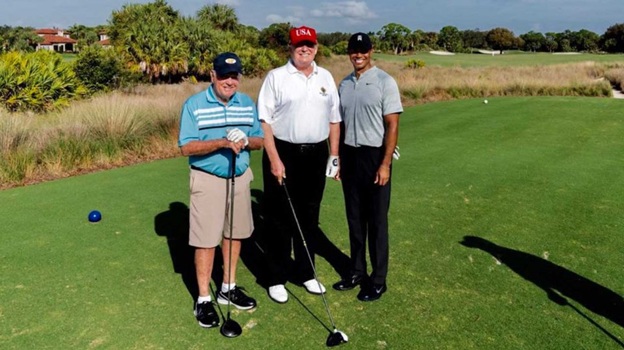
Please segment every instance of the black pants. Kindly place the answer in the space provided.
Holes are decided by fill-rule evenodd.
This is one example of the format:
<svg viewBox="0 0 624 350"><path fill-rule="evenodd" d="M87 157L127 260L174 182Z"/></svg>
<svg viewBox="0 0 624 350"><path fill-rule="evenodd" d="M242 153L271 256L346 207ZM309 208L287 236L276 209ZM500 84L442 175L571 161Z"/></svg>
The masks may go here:
<svg viewBox="0 0 624 350"><path fill-rule="evenodd" d="M378 284L384 284L387 276L389 255L388 232L388 221L387 216L390 203L391 184L390 180L385 186L380 186L374 183L376 174L384 155L384 147L352 147L342 143L340 152L341 166L341 176L349 231L352 267L352 274L367 276L366 249L366 243L368 239L368 247L372 269L370 276L373 283Z"/></svg>
<svg viewBox="0 0 624 350"><path fill-rule="evenodd" d="M275 138L277 151L286 169L286 176L284 180L295 209L296 214L313 261L319 246L325 246L327 238L319 227L320 206L326 181L325 170L328 153L328 146L326 141L315 144L292 144ZM268 285L283 284L288 280L298 283L302 283L315 277L300 234L297 228L284 190L272 173L269 159L265 151L263 155L263 172L264 198L263 202L266 224L268 244L267 251L271 261L271 271L268 281ZM291 248L294 252L294 264L290 264Z"/></svg>

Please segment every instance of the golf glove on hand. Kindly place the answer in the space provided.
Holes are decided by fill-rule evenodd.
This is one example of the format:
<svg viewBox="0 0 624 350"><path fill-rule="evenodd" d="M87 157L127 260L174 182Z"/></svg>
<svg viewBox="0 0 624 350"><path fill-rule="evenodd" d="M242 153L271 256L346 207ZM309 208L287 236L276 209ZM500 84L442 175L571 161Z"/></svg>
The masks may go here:
<svg viewBox="0 0 624 350"><path fill-rule="evenodd" d="M332 178L333 178L337 175L339 168L339 157L337 156L332 156L330 155L327 162L326 171L326 176Z"/></svg>
<svg viewBox="0 0 624 350"><path fill-rule="evenodd" d="M399 160L400 156L399 150L399 146L396 146L393 153L393 157L395 160Z"/></svg>
<svg viewBox="0 0 624 350"><path fill-rule="evenodd" d="M249 143L247 135L241 130L237 128L236 128L229 130L227 134L227 140L231 141L236 143L242 140L244 141L244 146L246 147Z"/></svg>

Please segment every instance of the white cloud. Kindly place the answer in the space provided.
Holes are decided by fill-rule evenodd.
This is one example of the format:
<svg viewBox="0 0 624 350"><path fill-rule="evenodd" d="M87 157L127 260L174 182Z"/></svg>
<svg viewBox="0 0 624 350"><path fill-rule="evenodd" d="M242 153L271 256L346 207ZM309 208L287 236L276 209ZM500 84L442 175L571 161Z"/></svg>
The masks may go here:
<svg viewBox="0 0 624 350"><path fill-rule="evenodd" d="M376 18L377 16L367 5L365 1L341 1L333 3L322 3L320 8L312 10L311 14L315 17L334 17L345 18L347 21L355 23L364 21L364 20Z"/></svg>
<svg viewBox="0 0 624 350"><path fill-rule="evenodd" d="M219 4L226 5L233 7L236 7L240 5L240 1L238 0L216 0L215 2Z"/></svg>
<svg viewBox="0 0 624 350"><path fill-rule="evenodd" d="M266 22L271 24L276 23L290 23L294 25L302 22L302 18L309 16L308 11L304 7L296 6L287 6L286 8L290 14L288 15L281 15L273 13L266 16Z"/></svg>
<svg viewBox="0 0 624 350"><path fill-rule="evenodd" d="M306 17L310 14L308 14L308 10L304 7L300 6L288 6L287 9L289 9L292 13L293 16L300 18Z"/></svg>
<svg viewBox="0 0 624 350"><path fill-rule="evenodd" d="M271 24L276 23L287 23L287 22L292 24L301 22L301 18L293 16L283 16L275 14L271 14L267 16L266 17L266 21Z"/></svg>

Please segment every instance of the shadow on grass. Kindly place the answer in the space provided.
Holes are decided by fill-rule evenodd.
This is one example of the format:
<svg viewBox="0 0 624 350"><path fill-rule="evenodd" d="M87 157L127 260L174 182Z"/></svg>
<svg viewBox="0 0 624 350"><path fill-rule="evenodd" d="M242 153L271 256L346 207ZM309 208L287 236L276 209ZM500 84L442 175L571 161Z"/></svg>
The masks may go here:
<svg viewBox="0 0 624 350"><path fill-rule="evenodd" d="M266 249L271 243L270 232L267 232L266 226L263 214L263 191L255 189L251 190L252 200L252 209L254 224L254 231L252 235L249 239L243 240L240 257L245 265L256 278L256 282L265 289L270 286L271 274L278 269L276 262L271 259ZM350 263L350 258L329 240L323 231L319 227L319 232L314 236L317 238L315 254L325 259L340 277L344 277L348 275ZM287 270L291 273L295 262L291 258L288 262ZM302 282L297 280L294 275L288 281L301 286ZM288 212L283 215L293 215Z"/></svg>
<svg viewBox="0 0 624 350"><path fill-rule="evenodd" d="M169 209L156 215L154 219L154 230L158 236L166 237L174 272L180 274L182 280L193 301L197 299L198 290L194 264L194 247L189 246L189 209L186 204L179 202L169 203ZM243 263L256 279L256 283L265 289L269 287L271 273L276 270L275 264L266 253L265 247L269 244L262 211L262 202L263 192L252 188L252 211L255 229L251 237L242 241L240 258ZM328 261L337 272L344 270L345 261L349 261L349 257L340 251L323 233L321 248L317 253ZM223 259L220 248L217 247L213 266L212 279L216 286L220 286L223 278ZM289 264L293 264L292 259Z"/></svg>
<svg viewBox="0 0 624 350"><path fill-rule="evenodd" d="M252 211L254 226L254 230L250 238L243 240L241 246L240 258L243 263L256 279L256 283L265 289L269 287L270 275L272 261L266 255L267 238L266 234L264 218L262 212L262 199L263 193L261 190L251 189L252 205Z"/></svg>
<svg viewBox="0 0 624 350"><path fill-rule="evenodd" d="M199 293L198 289L194 263L194 256L195 248L189 245L189 209L186 204L179 202L174 202L169 204L169 210L159 213L154 220L154 228L157 235L166 237L174 272L180 274L182 280L193 301L197 299ZM222 261L222 255L219 247L216 248L212 279L217 286L220 286L223 276Z"/></svg>
<svg viewBox="0 0 624 350"><path fill-rule="evenodd" d="M575 301L587 309L608 319L624 328L624 299L620 295L605 287L565 268L531 254L497 245L483 238L472 236L465 236L460 244L470 248L478 248L490 254L526 280L530 281L540 288L545 291L550 300L562 306L569 306L619 344L624 347L622 342L570 303L566 297Z"/></svg>
<svg viewBox="0 0 624 350"><path fill-rule="evenodd" d="M331 334L332 330L329 326L326 325L324 321L319 318L294 292L290 289L286 288L287 291L290 296L308 313L329 332L330 332ZM323 297L319 296L319 299Z"/></svg>

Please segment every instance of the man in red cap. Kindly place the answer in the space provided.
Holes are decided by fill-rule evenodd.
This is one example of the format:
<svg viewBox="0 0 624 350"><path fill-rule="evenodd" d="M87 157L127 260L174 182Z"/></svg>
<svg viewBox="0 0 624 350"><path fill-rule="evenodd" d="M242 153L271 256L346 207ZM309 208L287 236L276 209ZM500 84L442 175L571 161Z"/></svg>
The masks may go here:
<svg viewBox="0 0 624 350"><path fill-rule="evenodd" d="M314 272L292 215L282 184L286 184L313 262L315 253L324 257L338 270L349 271L349 258L331 243L319 227L319 215L326 177L335 177L338 172L338 149L340 130L339 100L335 81L329 71L316 65L314 60L318 49L316 32L313 28L302 26L290 30L290 58L287 64L269 72L263 83L258 99L258 112L265 135L263 161L264 200L263 204L269 237L268 252L274 263L268 286L269 295L275 302L284 303L289 299L284 285L288 279L305 287L308 292L315 294L325 293L325 287L314 278ZM294 266L288 271L291 248L294 252Z"/></svg>

